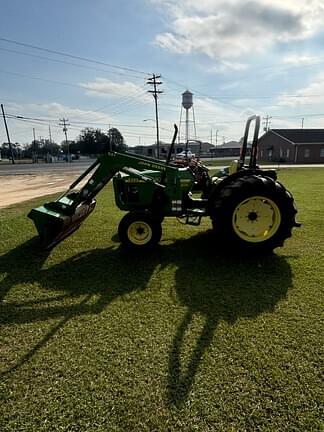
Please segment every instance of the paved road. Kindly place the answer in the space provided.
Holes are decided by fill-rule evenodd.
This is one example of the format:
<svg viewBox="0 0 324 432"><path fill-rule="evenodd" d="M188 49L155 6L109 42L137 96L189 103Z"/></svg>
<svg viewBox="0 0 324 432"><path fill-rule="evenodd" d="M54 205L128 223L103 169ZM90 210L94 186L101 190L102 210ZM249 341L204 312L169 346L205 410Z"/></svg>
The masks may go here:
<svg viewBox="0 0 324 432"><path fill-rule="evenodd" d="M71 173L80 174L85 171L87 167L91 165L94 161L94 159L86 159L88 160L75 161L71 163L61 162L52 163L48 164L44 163L36 164L14 164L16 165L8 164L4 165L0 163L0 176L17 175L33 175L54 174L63 173L67 174ZM303 164L299 165L275 164L270 165L263 165L262 168L272 168L276 169L287 168L308 168L312 167L317 168L324 168L324 164ZM209 166L208 169L222 169L229 164L222 166Z"/></svg>
<svg viewBox="0 0 324 432"><path fill-rule="evenodd" d="M95 161L92 159L86 159L88 160L76 161L71 162L73 163L61 162L52 163L26 164L0 164L0 176L17 175L27 175L31 174L35 175L65 173L81 173L85 171L87 167Z"/></svg>

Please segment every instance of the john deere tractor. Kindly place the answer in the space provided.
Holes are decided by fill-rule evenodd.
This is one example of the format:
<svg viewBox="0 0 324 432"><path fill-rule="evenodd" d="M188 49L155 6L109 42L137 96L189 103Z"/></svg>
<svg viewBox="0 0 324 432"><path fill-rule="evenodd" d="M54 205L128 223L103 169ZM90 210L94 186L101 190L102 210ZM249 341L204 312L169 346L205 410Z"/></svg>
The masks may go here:
<svg viewBox="0 0 324 432"><path fill-rule="evenodd" d="M33 220L45 248L52 248L75 231L94 209L96 204L95 196L109 181L113 180L116 205L122 210L127 212L119 224L118 231L120 242L126 247L138 250L151 247L160 241L162 233L162 221L167 217L178 219L184 224L199 225L203 217L210 218L216 238L225 245L254 250L268 251L283 245L284 241L291 236L292 228L300 225L294 220L297 212L291 193L278 181L275 170L263 170L257 164L258 135L260 124L260 117L252 115L247 121L239 160L234 162L217 176L211 177L207 174L207 170L198 164L194 166L180 167L171 161L171 157L177 133L176 125L170 150L166 161L136 155L131 153L109 151L99 157L58 199L31 210L28 217ZM248 149L249 129L254 121L254 130L252 144ZM87 182L79 189L75 189L83 179ZM245 160L248 150L250 154L248 164ZM202 189L200 195L195 192L198 188Z"/></svg>

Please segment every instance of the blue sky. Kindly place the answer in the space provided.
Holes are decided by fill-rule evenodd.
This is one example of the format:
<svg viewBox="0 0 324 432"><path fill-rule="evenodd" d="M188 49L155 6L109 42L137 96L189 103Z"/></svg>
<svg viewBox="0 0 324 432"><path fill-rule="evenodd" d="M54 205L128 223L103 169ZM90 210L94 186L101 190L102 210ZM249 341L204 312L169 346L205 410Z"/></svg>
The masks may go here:
<svg viewBox="0 0 324 432"><path fill-rule="evenodd" d="M187 89L193 92L197 138L215 141L216 131L218 144L241 137L246 118L253 113L271 117L271 127L301 127L302 122L306 128L324 127L324 74L322 70L324 62L324 32L322 28L324 9L323 0L255 0L251 1L235 0L220 1L216 0L118 0L64 0L11 0L3 3L0 19L0 101L9 115L28 117L24 119L7 118L12 140L22 143L31 142L34 128L37 136L48 137L50 124L53 139L60 143L64 137L58 120L64 117L70 119L69 138L75 139L83 127L90 126L106 130L111 126L118 127L129 145L153 143L155 137L153 97L146 92L149 88L145 81L152 73L161 74L163 95L158 99L162 140L169 140L172 135L172 124L180 119L181 94ZM5 129L0 125L0 143L6 141ZM191 135L194 139L194 130L191 126ZM81 57L95 62L74 58Z"/></svg>

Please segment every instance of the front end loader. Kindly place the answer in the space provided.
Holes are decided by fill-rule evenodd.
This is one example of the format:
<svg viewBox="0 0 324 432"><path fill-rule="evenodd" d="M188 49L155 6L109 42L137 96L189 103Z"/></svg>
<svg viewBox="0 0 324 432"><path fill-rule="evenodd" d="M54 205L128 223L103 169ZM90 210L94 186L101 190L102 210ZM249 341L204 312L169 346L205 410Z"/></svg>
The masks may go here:
<svg viewBox="0 0 324 432"><path fill-rule="evenodd" d="M199 225L203 217L210 217L216 237L227 246L255 250L271 250L282 245L291 234L293 227L300 225L294 220L297 212L292 195L277 180L275 170L263 170L257 164L257 151L260 120L259 116L251 116L246 125L240 158L214 177L210 177L206 168L197 162L181 168L171 160L173 149L177 134L176 127L169 153L166 161L136 155L131 153L108 152L102 155L56 200L32 210L28 216L34 223L45 248L50 249L78 229L82 223L94 210L96 202L95 196L112 178L116 204L120 209L127 212L119 224L118 231L120 242L126 247L134 249L142 249L151 247L160 241L162 233L162 223L165 217L173 217L186 224ZM248 139L250 126L253 121L254 127L252 145L248 149ZM77 189L78 184L89 176L83 187ZM248 150L250 154L249 162L245 164ZM197 198L197 189L202 191Z"/></svg>

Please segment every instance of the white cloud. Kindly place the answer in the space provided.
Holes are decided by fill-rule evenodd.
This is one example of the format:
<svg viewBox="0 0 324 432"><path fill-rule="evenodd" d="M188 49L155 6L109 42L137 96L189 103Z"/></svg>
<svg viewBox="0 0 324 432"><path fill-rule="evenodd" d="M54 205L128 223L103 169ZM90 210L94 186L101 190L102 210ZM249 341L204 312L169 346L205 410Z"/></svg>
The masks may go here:
<svg viewBox="0 0 324 432"><path fill-rule="evenodd" d="M63 115L68 118L72 121L78 121L80 120L85 121L90 116L97 121L110 121L113 119L109 115L95 111L89 110L89 111L71 107L63 105L59 103L53 102L53 103L41 105L42 109L46 110L50 116L55 116L59 117Z"/></svg>
<svg viewBox="0 0 324 432"><path fill-rule="evenodd" d="M88 91L85 93L92 96L96 96L104 98L117 97L133 97L144 102L148 100L149 98L143 87L137 85L130 81L126 81L121 83L112 81L108 79L98 77L94 81L86 83L79 83L80 87L84 88Z"/></svg>
<svg viewBox="0 0 324 432"><path fill-rule="evenodd" d="M320 73L320 74L316 76L313 82L301 89L295 92L294 97L288 96L280 96L277 101L278 106L295 107L300 107L310 105L315 106L320 105L322 106L324 102L324 73Z"/></svg>
<svg viewBox="0 0 324 432"><path fill-rule="evenodd" d="M324 17L324 6L322 0L299 0L298 2L290 0L252 0L248 1L236 0L221 1L209 0L167 0L150 0L156 5L160 5L169 15L170 27L167 32L156 35L155 43L165 49L182 54L191 53L203 53L214 59L228 59L237 58L252 52L263 52L277 42L287 42L295 40L303 40L319 31Z"/></svg>
<svg viewBox="0 0 324 432"><path fill-rule="evenodd" d="M222 91L226 91L235 89L239 89L240 92L241 90L242 85L241 81L233 81L223 84L220 85L219 88Z"/></svg>
<svg viewBox="0 0 324 432"><path fill-rule="evenodd" d="M46 104L17 104L11 103L6 105L6 110L8 114L18 116L29 117L25 121L8 118L8 122L12 141L17 141L21 143L30 143L33 138L33 127L37 137L49 138L49 125L50 127L53 140L59 143L64 139L64 134L60 125L59 127L59 121L62 117L67 118L70 125L68 128L68 135L70 139L74 139L84 127L89 127L100 128L104 130L108 129L110 123L114 123L112 117L105 113L89 110L89 111L71 107L55 102ZM0 135L0 142L6 141L5 136ZM39 119L46 121L37 121Z"/></svg>
<svg viewBox="0 0 324 432"><path fill-rule="evenodd" d="M211 73L222 73L230 71L235 71L235 72L248 70L247 69L250 67L246 64L238 62L228 61L223 60L218 63L218 64L206 69L206 72Z"/></svg>
<svg viewBox="0 0 324 432"><path fill-rule="evenodd" d="M186 38L179 35L176 36L171 33L164 33L156 36L155 41L159 46L169 51L176 53L182 53L180 54L190 53L192 49L192 44Z"/></svg>
<svg viewBox="0 0 324 432"><path fill-rule="evenodd" d="M304 54L300 55L296 54L293 54L286 56L283 60L284 63L289 65L296 66L301 66L305 65L306 66L310 65L317 64L322 61L323 61L323 57L322 59L317 56L308 55Z"/></svg>
<svg viewBox="0 0 324 432"><path fill-rule="evenodd" d="M219 144L222 142L224 135L226 141L233 140L239 140L244 133L245 122L250 115L257 114L253 108L247 108L242 111L241 109L230 105L225 102L223 103L213 99L207 98L198 98L194 100L196 121L197 121L197 129L199 136L204 136L206 140L210 135L211 131L213 131L214 141L216 130L218 130Z"/></svg>

